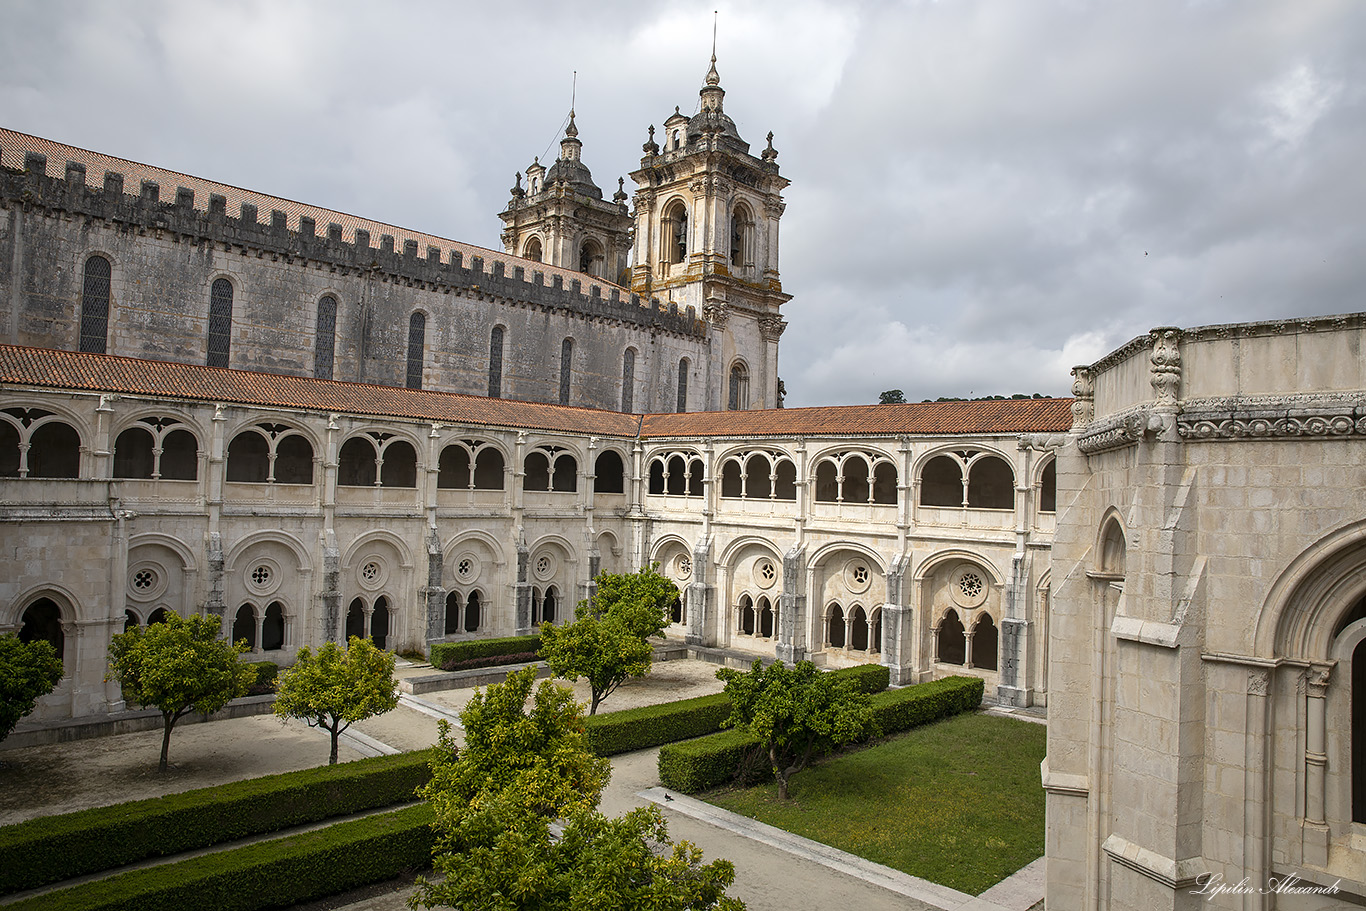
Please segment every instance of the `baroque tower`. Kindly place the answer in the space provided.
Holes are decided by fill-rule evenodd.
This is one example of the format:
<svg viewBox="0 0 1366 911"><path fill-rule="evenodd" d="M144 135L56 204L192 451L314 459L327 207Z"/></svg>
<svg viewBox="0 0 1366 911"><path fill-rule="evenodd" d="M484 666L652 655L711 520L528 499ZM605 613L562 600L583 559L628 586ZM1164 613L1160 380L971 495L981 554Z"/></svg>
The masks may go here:
<svg viewBox="0 0 1366 911"><path fill-rule="evenodd" d="M713 409L773 408L781 404L777 370L778 340L786 324L778 310L791 296L782 292L778 268L778 227L784 208L781 192L790 182L780 175L770 132L767 147L756 158L723 108L724 94L713 53L696 114L689 118L676 110L664 123L662 148L651 125L640 168L629 175L638 186L634 196L635 234L631 289L643 298L653 297L696 308L707 321L710 346L706 408Z"/></svg>
<svg viewBox="0 0 1366 911"><path fill-rule="evenodd" d="M572 108L558 159L548 170L536 160L526 170L528 187L523 189L519 173L507 208L499 215L505 226L501 236L506 253L581 272L623 285L627 282L628 258L631 246L631 219L625 204L627 197L621 185L609 203L581 159L581 146Z"/></svg>

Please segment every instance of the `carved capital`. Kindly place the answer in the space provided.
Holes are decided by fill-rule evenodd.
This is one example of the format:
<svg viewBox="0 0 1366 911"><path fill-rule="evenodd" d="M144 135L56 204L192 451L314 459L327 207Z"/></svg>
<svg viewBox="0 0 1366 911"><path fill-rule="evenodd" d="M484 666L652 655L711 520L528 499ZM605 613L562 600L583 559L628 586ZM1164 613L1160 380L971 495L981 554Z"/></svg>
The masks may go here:
<svg viewBox="0 0 1366 911"><path fill-rule="evenodd" d="M787 322L778 316L765 316L758 319L759 328L763 339L768 342L773 342L778 340L787 326Z"/></svg>
<svg viewBox="0 0 1366 911"><path fill-rule="evenodd" d="M1261 696L1265 696L1269 693L1270 679L1270 672L1265 670L1253 670L1248 672L1247 693L1250 695Z"/></svg>
<svg viewBox="0 0 1366 911"><path fill-rule="evenodd" d="M703 318L717 330L725 330L730 314L729 309L725 302L712 300L707 302L703 308Z"/></svg>
<svg viewBox="0 0 1366 911"><path fill-rule="evenodd" d="M1324 698L1327 690L1332 669L1332 665L1312 665L1305 671L1305 679L1308 697L1316 698Z"/></svg>
<svg viewBox="0 0 1366 911"><path fill-rule="evenodd" d="M1153 346L1150 358L1150 380L1158 405L1174 407L1177 402L1181 376L1181 359L1179 349L1180 329L1163 327L1151 331L1150 336Z"/></svg>

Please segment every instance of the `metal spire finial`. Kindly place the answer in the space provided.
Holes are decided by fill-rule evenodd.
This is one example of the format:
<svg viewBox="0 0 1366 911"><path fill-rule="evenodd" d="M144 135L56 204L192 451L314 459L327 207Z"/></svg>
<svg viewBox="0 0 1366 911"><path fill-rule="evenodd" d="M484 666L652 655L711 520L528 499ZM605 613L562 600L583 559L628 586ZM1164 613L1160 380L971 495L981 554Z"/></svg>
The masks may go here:
<svg viewBox="0 0 1366 911"><path fill-rule="evenodd" d="M706 77L706 85L713 86L719 85L720 79L716 67L717 58L716 53L717 19L719 15L719 11L714 11L713 44L709 70Z"/></svg>

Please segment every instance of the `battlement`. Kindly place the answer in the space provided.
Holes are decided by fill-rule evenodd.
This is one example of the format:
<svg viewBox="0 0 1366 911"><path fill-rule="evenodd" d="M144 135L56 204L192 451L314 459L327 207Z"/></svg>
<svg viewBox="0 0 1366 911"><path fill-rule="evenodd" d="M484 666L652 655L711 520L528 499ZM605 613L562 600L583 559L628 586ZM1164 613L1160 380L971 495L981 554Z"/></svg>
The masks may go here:
<svg viewBox="0 0 1366 911"><path fill-rule="evenodd" d="M398 281L423 283L477 297L488 296L543 307L568 310L591 319L610 320L698 338L707 330L693 308L642 297L585 275L487 251L439 245L404 237L400 250L394 234L381 233L376 247L369 228L351 227L353 240L345 240L346 225L330 221L320 231L314 215L291 214L275 208L263 220L256 204L241 201L236 214L229 214L227 196L216 192L199 199L193 187L176 185L169 201L162 201L163 189L155 180L139 179L135 189L120 171L105 171L102 186L90 187L84 163L68 160L62 177L49 176L47 155L26 150L22 168L0 167L0 203L41 208L181 235L194 240L263 251L283 257L322 262L338 268L377 273Z"/></svg>

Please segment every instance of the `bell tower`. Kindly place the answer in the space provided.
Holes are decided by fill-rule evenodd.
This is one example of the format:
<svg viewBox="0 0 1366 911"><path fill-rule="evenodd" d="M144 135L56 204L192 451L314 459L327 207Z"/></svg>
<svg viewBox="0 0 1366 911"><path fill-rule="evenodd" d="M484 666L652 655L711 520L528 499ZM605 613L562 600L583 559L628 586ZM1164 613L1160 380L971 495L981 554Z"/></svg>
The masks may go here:
<svg viewBox="0 0 1366 911"><path fill-rule="evenodd" d="M785 207L780 193L790 182L780 175L770 132L767 146L756 158L723 108L724 95L713 52L696 114L688 118L677 109L663 123L662 147L651 125L639 169L630 175L637 186L634 196L635 234L631 289L641 295L696 308L708 324L709 353L706 404L709 409L773 408L779 404L777 365L779 338L786 324L778 310L791 296L782 292L778 266L779 221Z"/></svg>
<svg viewBox="0 0 1366 911"><path fill-rule="evenodd" d="M629 279L628 260L631 244L631 220L626 204L627 196L620 184L611 201L606 201L581 158L582 145L571 108L558 159L547 170L537 159L526 170L528 187L523 190L520 172L507 207L499 216L505 226L501 236L506 253L580 272L624 286Z"/></svg>

